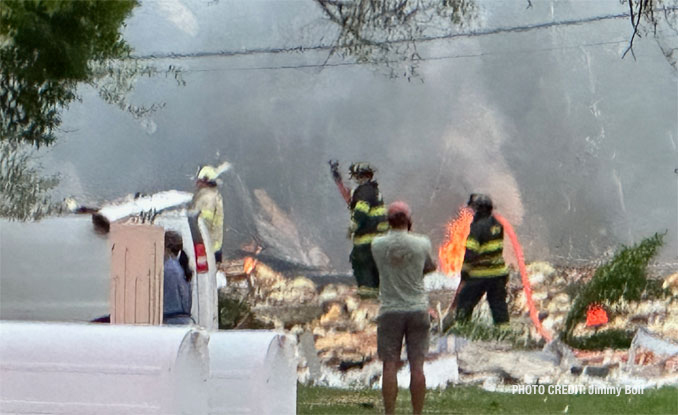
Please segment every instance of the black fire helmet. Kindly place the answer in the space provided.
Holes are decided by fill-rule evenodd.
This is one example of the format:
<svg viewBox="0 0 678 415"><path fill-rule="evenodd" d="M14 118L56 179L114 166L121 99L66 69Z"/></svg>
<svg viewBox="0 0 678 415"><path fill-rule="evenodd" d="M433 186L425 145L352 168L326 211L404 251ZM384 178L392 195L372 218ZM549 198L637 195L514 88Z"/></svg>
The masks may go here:
<svg viewBox="0 0 678 415"><path fill-rule="evenodd" d="M370 176L374 174L375 170L369 163L365 162L358 162L352 163L349 167L349 172L351 177Z"/></svg>
<svg viewBox="0 0 678 415"><path fill-rule="evenodd" d="M467 205L472 208L476 211L482 211L491 212L493 208L493 204L491 198L484 194L476 193L472 193L468 201Z"/></svg>

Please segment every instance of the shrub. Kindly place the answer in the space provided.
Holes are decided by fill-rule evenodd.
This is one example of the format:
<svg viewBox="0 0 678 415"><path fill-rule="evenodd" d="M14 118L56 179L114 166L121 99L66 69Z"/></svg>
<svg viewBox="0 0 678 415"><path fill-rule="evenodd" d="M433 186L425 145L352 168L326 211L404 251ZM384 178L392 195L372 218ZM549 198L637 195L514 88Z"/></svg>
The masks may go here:
<svg viewBox="0 0 678 415"><path fill-rule="evenodd" d="M605 348L604 338L614 340L613 343L618 343L624 336L617 332L603 335L604 332L595 335L597 340L592 339L574 339L572 335L575 326L586 319L586 313L590 304L598 303L609 309L621 300L628 301L639 301L647 287L646 269L649 262L656 254L663 243L664 234L656 234L651 237L645 239L635 246L622 248L610 261L597 269L592 279L580 289L567 316L562 337L571 346L578 347L574 344L597 344Z"/></svg>

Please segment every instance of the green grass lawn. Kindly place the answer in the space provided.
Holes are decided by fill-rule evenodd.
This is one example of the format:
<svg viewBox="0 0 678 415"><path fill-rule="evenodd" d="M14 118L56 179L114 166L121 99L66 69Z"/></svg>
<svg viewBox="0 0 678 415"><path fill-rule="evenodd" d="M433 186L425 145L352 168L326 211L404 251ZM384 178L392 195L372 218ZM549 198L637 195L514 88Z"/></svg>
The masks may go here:
<svg viewBox="0 0 678 415"><path fill-rule="evenodd" d="M560 395L554 394L534 395L488 392L478 387L465 386L455 387L451 386L445 390L428 390L423 413L432 414L620 414L662 414L678 415L678 387L666 387L659 389L646 389L642 395L626 395L623 390L620 396L606 395ZM383 413L380 390L345 390L304 386L298 385L297 414L376 414ZM411 413L409 390L401 390L398 395L397 406L397 413Z"/></svg>

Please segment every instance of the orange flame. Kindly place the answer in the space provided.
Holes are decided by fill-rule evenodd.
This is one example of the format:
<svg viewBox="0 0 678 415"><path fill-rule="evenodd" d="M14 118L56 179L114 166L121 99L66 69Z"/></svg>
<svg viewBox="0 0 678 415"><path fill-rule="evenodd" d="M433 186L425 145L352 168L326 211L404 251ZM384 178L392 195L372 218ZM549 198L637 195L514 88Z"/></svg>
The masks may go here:
<svg viewBox="0 0 678 415"><path fill-rule="evenodd" d="M470 232L470 226L473 219L473 209L464 206L460 208L456 218L447 225L447 237L445 242L439 247L438 256L440 270L444 273L450 275L459 273L462 267L465 251L466 240Z"/></svg>
<svg viewBox="0 0 678 415"><path fill-rule="evenodd" d="M595 327L603 325L608 322L608 317L606 312L602 306L598 304L590 304L587 310L586 327Z"/></svg>
<svg viewBox="0 0 678 415"><path fill-rule="evenodd" d="M257 262L254 258L250 257L246 257L244 260L243 268L244 272L248 275L251 274L255 267Z"/></svg>

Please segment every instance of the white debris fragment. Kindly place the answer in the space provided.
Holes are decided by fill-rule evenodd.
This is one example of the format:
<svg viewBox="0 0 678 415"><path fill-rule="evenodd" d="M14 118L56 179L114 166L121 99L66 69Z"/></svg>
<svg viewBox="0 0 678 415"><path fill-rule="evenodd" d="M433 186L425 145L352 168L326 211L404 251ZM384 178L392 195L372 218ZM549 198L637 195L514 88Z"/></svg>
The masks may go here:
<svg viewBox="0 0 678 415"><path fill-rule="evenodd" d="M227 281L226 276L223 271L219 270L216 273L217 285L217 289L219 289L223 288L227 286Z"/></svg>
<svg viewBox="0 0 678 415"><path fill-rule="evenodd" d="M448 355L443 355L436 359L424 362L424 371L426 378L426 385L428 389L439 388L445 388L450 383L455 384L459 382L459 371L457 359L455 355L450 354ZM409 365L405 364L400 370L397 375L398 381L398 386L402 388L409 388L410 374Z"/></svg>
<svg viewBox="0 0 678 415"><path fill-rule="evenodd" d="M191 202L193 195L192 193L172 190L157 193L147 196L141 196L125 202L108 205L101 208L98 213L105 217L108 221L112 222L126 217L152 211L158 212L170 208L180 207Z"/></svg>
<svg viewBox="0 0 678 415"><path fill-rule="evenodd" d="M232 165L227 161L224 161L223 163L216 167L217 176L219 176L224 173L231 169Z"/></svg>
<svg viewBox="0 0 678 415"><path fill-rule="evenodd" d="M457 274L450 276L446 274L438 272L434 272L425 275L424 280L424 287L427 292L439 290L456 290L459 284L460 280L460 275Z"/></svg>
<svg viewBox="0 0 678 415"><path fill-rule="evenodd" d="M627 369L632 369L635 364L635 357L638 347L643 347L649 349L654 353L666 356L674 356L678 355L678 344L660 338L641 327L637 331L633 339L629 352L629 357L627 363Z"/></svg>

